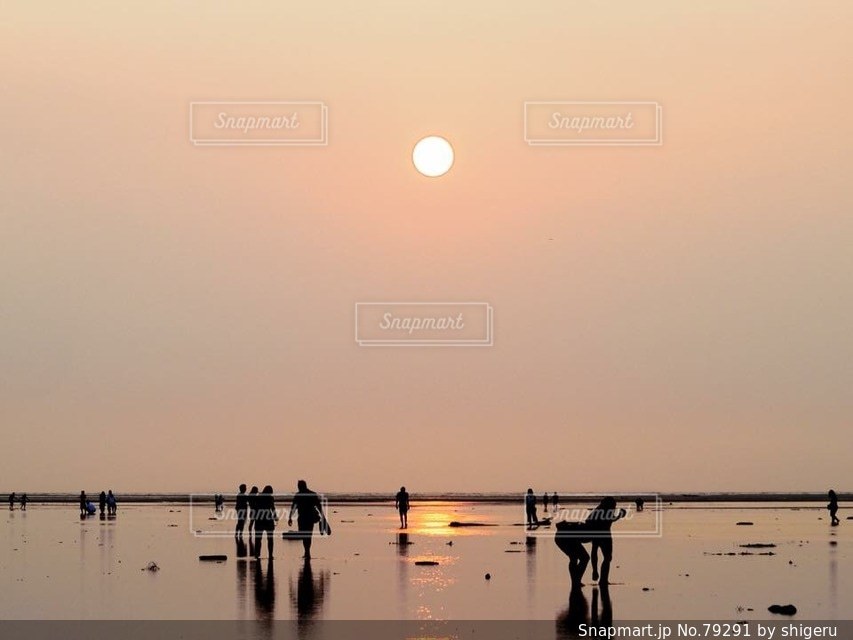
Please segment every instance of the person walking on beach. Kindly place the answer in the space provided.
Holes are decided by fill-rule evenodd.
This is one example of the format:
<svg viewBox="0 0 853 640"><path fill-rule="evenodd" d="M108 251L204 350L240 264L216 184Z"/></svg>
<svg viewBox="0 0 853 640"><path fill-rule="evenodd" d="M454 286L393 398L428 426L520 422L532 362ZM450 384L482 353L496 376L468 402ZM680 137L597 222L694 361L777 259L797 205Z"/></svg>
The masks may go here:
<svg viewBox="0 0 853 640"><path fill-rule="evenodd" d="M837 493L833 490L829 490L828 494L829 502L827 506L828 511L831 518L831 526L838 526L840 522L839 518L837 517L838 505Z"/></svg>
<svg viewBox="0 0 853 640"><path fill-rule="evenodd" d="M235 537L242 538L247 516L248 504L248 498L246 495L246 484L240 484L238 493L235 499L236 522Z"/></svg>
<svg viewBox="0 0 853 640"><path fill-rule="evenodd" d="M637 497L635 501L636 509L637 512L642 512L644 509L644 499L641 497Z"/></svg>
<svg viewBox="0 0 853 640"><path fill-rule="evenodd" d="M549 497L547 492L545 492L542 499L543 505L543 512L547 517L549 505Z"/></svg>
<svg viewBox="0 0 853 640"><path fill-rule="evenodd" d="M81 491L79 499L80 516L85 518L88 514L87 503L87 499L85 491Z"/></svg>
<svg viewBox="0 0 853 640"><path fill-rule="evenodd" d="M107 512L108 516L115 516L117 511L117 502L112 490L108 490L107 497L106 495Z"/></svg>
<svg viewBox="0 0 853 640"><path fill-rule="evenodd" d="M9 507L10 510L14 510L14 507L16 499L16 494L15 492L11 492L8 497Z"/></svg>
<svg viewBox="0 0 853 640"><path fill-rule="evenodd" d="M25 511L27 506L28 500L27 494L24 492L21 496L20 501L20 507L22 511Z"/></svg>
<svg viewBox="0 0 853 640"><path fill-rule="evenodd" d="M106 503L106 493L102 490L99 495L99 512L101 517L105 517Z"/></svg>
<svg viewBox="0 0 853 640"><path fill-rule="evenodd" d="M612 545L611 528L613 523L627 515L625 508L617 510L617 504L614 497L606 497L600 503L588 516L585 522L586 528L590 535L592 543L593 580L598 580L602 586L609 584L609 573L612 557ZM602 555L601 573L599 579L598 562L599 550Z"/></svg>
<svg viewBox="0 0 853 640"><path fill-rule="evenodd" d="M409 494L406 490L405 486L402 486L396 495L395 502L395 508L399 511L399 515L401 524L400 529L407 529L407 514L410 506L409 499Z"/></svg>
<svg viewBox="0 0 853 640"><path fill-rule="evenodd" d="M559 501L559 497L556 491L555 491L552 496L552 508L555 513L558 509Z"/></svg>
<svg viewBox="0 0 853 640"><path fill-rule="evenodd" d="M275 526L278 519L274 499L273 490L270 485L266 485L263 490L256 498L255 505L254 546L254 554L255 558L260 558L260 551L264 534L266 532L269 557L270 561L273 557L274 535Z"/></svg>
<svg viewBox="0 0 853 640"><path fill-rule="evenodd" d="M310 552L312 541L314 524L320 523L320 534L329 533L328 525L318 494L310 490L304 480L299 480L297 484L297 492L294 496L288 516L288 526L292 526L293 511L297 510L297 527L302 536L305 560L310 559Z"/></svg>
<svg viewBox="0 0 853 640"><path fill-rule="evenodd" d="M538 518L536 512L536 499L532 488L528 488L525 498L525 502L526 522L528 527L531 528L538 525Z"/></svg>

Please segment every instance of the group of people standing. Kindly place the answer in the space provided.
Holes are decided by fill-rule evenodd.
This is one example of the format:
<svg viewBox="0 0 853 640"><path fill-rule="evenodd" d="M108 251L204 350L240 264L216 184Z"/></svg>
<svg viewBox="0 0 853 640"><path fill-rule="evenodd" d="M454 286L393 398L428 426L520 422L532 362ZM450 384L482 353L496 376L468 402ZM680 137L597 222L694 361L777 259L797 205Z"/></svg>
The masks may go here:
<svg viewBox="0 0 853 640"><path fill-rule="evenodd" d="M539 525L539 519L537 513L537 500L532 488L529 488L525 496L525 504L526 522L529 527L535 527ZM555 513L559 508L559 496L556 490L550 498L547 492L543 495L542 500L543 510L546 517L549 511L549 506Z"/></svg>
<svg viewBox="0 0 853 640"><path fill-rule="evenodd" d="M14 510L15 506L15 503L18 498L16 492L11 492L8 497L9 507L10 510ZM27 493L22 493L19 500L21 510L26 510L28 500Z"/></svg>
<svg viewBox="0 0 853 640"><path fill-rule="evenodd" d="M107 516L114 517L117 512L117 502L112 490L105 492L102 490L99 495L99 505L97 511L94 504L88 498L84 490L80 492L79 501L80 514L81 519L94 514L99 510L101 519Z"/></svg>
<svg viewBox="0 0 853 640"><path fill-rule="evenodd" d="M256 485L246 494L246 484L241 484L235 499L236 521L235 536L241 543L248 522L248 534L252 543L252 556L259 558L264 535L266 534L269 559L273 558L274 538L274 531L279 518L275 503L273 488L269 484L259 491ZM292 526L294 513L296 514L298 534L303 543L305 560L310 559L310 554L314 526L319 524L320 535L328 535L332 532L318 494L310 490L304 480L298 480L297 491L293 497L287 517L288 526Z"/></svg>

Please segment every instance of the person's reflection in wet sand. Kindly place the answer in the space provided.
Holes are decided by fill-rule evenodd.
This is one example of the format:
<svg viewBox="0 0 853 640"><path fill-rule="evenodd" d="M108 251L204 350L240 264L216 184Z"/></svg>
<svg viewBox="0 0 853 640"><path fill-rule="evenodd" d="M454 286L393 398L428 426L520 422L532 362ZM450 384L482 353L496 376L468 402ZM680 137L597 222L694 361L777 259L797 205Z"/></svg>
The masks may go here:
<svg viewBox="0 0 853 640"><path fill-rule="evenodd" d="M266 572L261 571L262 562L258 560L253 561L254 567L253 574L256 615L257 619L267 625L271 624L274 618L275 608L275 590L274 563L271 557L267 562Z"/></svg>
<svg viewBox="0 0 853 640"><path fill-rule="evenodd" d="M312 568L310 559L305 559L298 575L295 590L292 580L290 584L290 592L292 608L297 620L301 623L313 621L322 608L325 599L328 576L328 571L322 571L315 577Z"/></svg>
<svg viewBox="0 0 853 640"><path fill-rule="evenodd" d="M589 626L603 629L612 627L613 621L613 613L612 604L608 585L603 585L592 588L592 607L591 616L588 602L579 584L571 589L568 607L557 616L556 620L557 636L561 638L569 638L590 637L591 633L587 628L582 635L580 625L585 624ZM606 632L601 632L595 637L606 637ZM599 612L599 598L601 603Z"/></svg>
<svg viewBox="0 0 853 640"><path fill-rule="evenodd" d="M408 555L408 548L410 544L409 537L409 533L398 533L397 538L397 546L398 554L404 557Z"/></svg>
<svg viewBox="0 0 853 640"><path fill-rule="evenodd" d="M245 610L247 599L248 567L247 559L248 553L247 545L242 537L240 538L235 538L236 542L236 556L238 560L236 564L237 590L239 609L241 617L245 617Z"/></svg>
<svg viewBox="0 0 853 640"><path fill-rule="evenodd" d="M569 596L568 607L559 614L556 619L556 627L557 637L562 638L576 638L583 637L580 632L580 625L589 623L589 605L581 587L578 585L572 587Z"/></svg>
<svg viewBox="0 0 853 640"><path fill-rule="evenodd" d="M597 587L593 587L592 600L592 614L591 625L600 628L612 628L613 620L612 603L609 592L609 585L604 584ZM599 616L599 609L598 605L599 595L599 589L601 597L601 610Z"/></svg>

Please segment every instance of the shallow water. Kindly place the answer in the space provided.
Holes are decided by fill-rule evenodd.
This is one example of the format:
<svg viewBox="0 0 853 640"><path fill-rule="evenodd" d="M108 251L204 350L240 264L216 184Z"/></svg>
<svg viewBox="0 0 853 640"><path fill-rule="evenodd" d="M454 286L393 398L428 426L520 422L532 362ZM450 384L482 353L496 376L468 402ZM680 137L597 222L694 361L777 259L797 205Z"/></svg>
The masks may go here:
<svg viewBox="0 0 853 640"><path fill-rule="evenodd" d="M2 512L0 531L0 619L233 619L260 618L343 619L556 619L566 614L570 589L565 556L554 546L551 529L541 528L527 542L519 506L463 503L415 503L409 517L408 544L400 544L398 521L390 503L331 506L332 537L315 537L311 566L302 563L302 543L280 539L287 523L279 523L272 564L264 547L260 563L236 558L231 522L215 520L212 506L121 504L116 520L78 519L76 505L30 505L29 511ZM614 526L614 553L609 604L589 585L583 588L588 604L611 605L614 619L766 619L768 605L794 603L800 611L795 619L848 619L852 617L853 524L842 510L842 526L830 528L825 511L812 504L680 504L648 509ZM449 529L451 520L491 523L499 526ZM228 554L225 563L199 562L200 554ZM739 544L774 543L775 549L744 549ZM438 560L438 566L417 566L419 560ZM709 555L717 553L769 553L776 555ZM142 570L153 560L161 570ZM736 526L737 521L753 521L755 526Z"/></svg>

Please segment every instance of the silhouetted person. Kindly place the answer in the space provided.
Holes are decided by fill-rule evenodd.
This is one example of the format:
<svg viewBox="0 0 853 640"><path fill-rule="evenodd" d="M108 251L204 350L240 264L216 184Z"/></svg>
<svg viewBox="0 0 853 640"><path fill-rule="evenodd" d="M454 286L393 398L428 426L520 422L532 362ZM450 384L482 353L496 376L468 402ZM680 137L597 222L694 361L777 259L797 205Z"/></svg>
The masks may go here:
<svg viewBox="0 0 853 640"><path fill-rule="evenodd" d="M837 526L840 522L837 516L838 506L838 501L836 492L834 490L830 490L828 493L829 502L827 506L828 511L831 518L831 526Z"/></svg>
<svg viewBox="0 0 853 640"><path fill-rule="evenodd" d="M106 493L102 490L99 495L99 511L102 518L105 514L106 508Z"/></svg>
<svg viewBox="0 0 853 640"><path fill-rule="evenodd" d="M395 508L398 510L401 524L401 529L407 528L407 514L410 507L409 494L406 490L405 486L402 486L396 495L395 500Z"/></svg>
<svg viewBox="0 0 853 640"><path fill-rule="evenodd" d="M642 497L638 497L635 501L636 509L638 512L642 512L644 509L644 500Z"/></svg>
<svg viewBox="0 0 853 640"><path fill-rule="evenodd" d="M543 505L543 513L547 516L549 505L549 497L547 492L546 491L543 495L542 501Z"/></svg>
<svg viewBox="0 0 853 640"><path fill-rule="evenodd" d="M256 559L260 557L262 539L265 532L267 536L267 541L269 558L273 559L274 531L277 520L277 516L272 487L267 484L255 500L254 549Z"/></svg>
<svg viewBox="0 0 853 640"><path fill-rule="evenodd" d="M588 516L584 524L591 537L592 547L593 580L599 580L598 563L598 555L600 550L603 558L601 567L600 584L604 585L608 584L613 545L610 531L613 523L627 515L625 509L617 509L616 499L612 497L606 497L600 503Z"/></svg>
<svg viewBox="0 0 853 640"><path fill-rule="evenodd" d="M112 490L108 490L107 497L106 495L107 512L108 516L115 516L117 511L117 502Z"/></svg>
<svg viewBox="0 0 853 640"><path fill-rule="evenodd" d="M8 500L9 504L9 509L14 511L14 507L16 499L16 494L17 493L13 492L9 494Z"/></svg>
<svg viewBox="0 0 853 640"><path fill-rule="evenodd" d="M529 527L538 526L538 518L536 512L536 498L531 487L529 488L525 497L525 502L526 522Z"/></svg>
<svg viewBox="0 0 853 640"><path fill-rule="evenodd" d="M555 542L559 549L568 556L569 560L568 568L573 589L581 587L582 579L590 559L589 554L582 544L590 541L586 523L561 521L556 524Z"/></svg>
<svg viewBox="0 0 853 640"><path fill-rule="evenodd" d="M298 490L293 499L288 516L288 526L292 526L293 511L297 510L297 526L302 538L305 559L310 559L310 552L312 541L314 524L321 523L321 534L325 532L326 525L321 503L318 494L308 489L307 483L303 480L299 480L297 484Z"/></svg>
<svg viewBox="0 0 853 640"><path fill-rule="evenodd" d="M258 491L259 491L257 486L253 486L250 491L247 497L248 511L248 526L250 535L251 535L255 527Z"/></svg>
<svg viewBox="0 0 853 640"><path fill-rule="evenodd" d="M28 501L28 498L26 493L21 494L20 502L20 506L21 510L26 510L27 505Z"/></svg>
<svg viewBox="0 0 853 640"><path fill-rule="evenodd" d="M559 497L556 491L555 491L552 496L552 500L553 510L557 511L559 503Z"/></svg>
<svg viewBox="0 0 853 640"><path fill-rule="evenodd" d="M235 537L242 538L248 513L248 498L246 494L246 485L242 483L239 487L239 492L235 499L236 522Z"/></svg>
<svg viewBox="0 0 853 640"><path fill-rule="evenodd" d="M88 514L87 505L87 499L85 491L81 491L79 499L80 516L85 518Z"/></svg>

